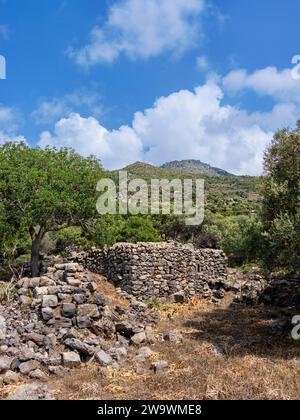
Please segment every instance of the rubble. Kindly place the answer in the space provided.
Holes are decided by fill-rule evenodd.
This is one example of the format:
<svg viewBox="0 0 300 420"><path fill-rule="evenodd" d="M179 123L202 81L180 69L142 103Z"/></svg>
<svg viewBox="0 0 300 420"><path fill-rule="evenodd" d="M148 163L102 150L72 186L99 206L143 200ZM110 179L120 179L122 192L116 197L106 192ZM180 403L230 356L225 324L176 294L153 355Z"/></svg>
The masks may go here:
<svg viewBox="0 0 300 420"><path fill-rule="evenodd" d="M7 384L17 382L22 375L35 380L43 380L49 375L61 375L70 369L78 367L83 363L94 360L103 367L110 366L115 369L119 368L118 363L128 358L128 347L134 343L138 345L146 340L149 329L159 321L159 315L150 310L147 305L137 301L133 296L127 296L128 305L124 306L112 304L110 300L100 292L96 277L77 263L62 263L52 266L39 278L30 279L26 277L17 282L17 291L13 300L0 306L0 380Z"/></svg>

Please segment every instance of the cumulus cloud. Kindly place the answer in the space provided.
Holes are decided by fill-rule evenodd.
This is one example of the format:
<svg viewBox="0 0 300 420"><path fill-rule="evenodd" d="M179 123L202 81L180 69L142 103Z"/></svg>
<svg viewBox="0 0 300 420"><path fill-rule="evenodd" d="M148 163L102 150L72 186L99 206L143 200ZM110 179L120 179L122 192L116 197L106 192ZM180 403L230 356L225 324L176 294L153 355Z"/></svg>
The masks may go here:
<svg viewBox="0 0 300 420"><path fill-rule="evenodd" d="M55 125L53 133L47 131L41 134L40 146L52 145L72 147L83 155L93 154L101 159L105 167L112 169L120 168L137 160L142 160L155 164L161 164L169 160L195 158L215 165L237 174L247 174L254 175L261 174L262 170L263 154L273 135L272 127L272 120L281 109L276 109L263 116L258 113L250 114L235 107L223 104L223 93L221 89L216 83L209 81L205 85L197 87L194 91L183 90L157 100L152 108L135 114L131 126L122 126L119 130L110 131L103 127L98 120L92 117L84 118L77 114L72 114L67 118L62 119ZM261 123L267 116L270 120L270 126L266 123L263 127Z"/></svg>
<svg viewBox="0 0 300 420"><path fill-rule="evenodd" d="M300 81L292 77L292 68L288 69L279 70L275 67L268 67L266 68L257 70L252 73L248 73L245 69L240 69L232 71L223 79L223 84L225 89L234 94L243 91L251 89L260 95L268 95L278 101L300 103Z"/></svg>
<svg viewBox="0 0 300 420"><path fill-rule="evenodd" d="M54 126L54 135L47 130L41 134L39 145L42 147L49 145L59 147L69 147L74 149L83 156L93 155L101 159L106 168L116 168L124 166L132 161L142 159L142 145L140 140L132 129L126 126L121 127L119 130L109 131L100 124L98 120L93 117L83 118L79 114L73 113L67 118L62 119Z"/></svg>
<svg viewBox="0 0 300 420"><path fill-rule="evenodd" d="M164 52L181 53L193 45L199 37L200 31L199 17L205 8L204 0L121 0L110 7L107 20L103 26L97 26L92 29L89 44L79 49L70 48L68 53L79 65L88 66L103 62L114 62L122 53L133 59L140 58L144 59L156 56Z"/></svg>
<svg viewBox="0 0 300 420"><path fill-rule="evenodd" d="M0 104L0 144L10 141L17 142L26 142L25 137L17 134L18 129L19 129L22 118L19 112L14 108L4 106Z"/></svg>

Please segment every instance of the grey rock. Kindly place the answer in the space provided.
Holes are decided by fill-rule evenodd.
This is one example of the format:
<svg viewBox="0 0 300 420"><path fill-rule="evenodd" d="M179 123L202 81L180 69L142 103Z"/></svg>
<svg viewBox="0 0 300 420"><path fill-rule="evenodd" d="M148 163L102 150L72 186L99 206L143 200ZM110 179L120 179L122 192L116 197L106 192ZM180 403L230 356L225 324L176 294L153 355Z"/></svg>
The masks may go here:
<svg viewBox="0 0 300 420"><path fill-rule="evenodd" d="M18 357L21 362L25 362L26 361L35 359L36 354L32 348L24 348L18 353Z"/></svg>
<svg viewBox="0 0 300 420"><path fill-rule="evenodd" d="M46 375L45 374L42 370L38 369L37 369L30 372L29 377L32 379L38 380L42 380L46 379Z"/></svg>
<svg viewBox="0 0 300 420"><path fill-rule="evenodd" d="M53 308L47 307L46 308L42 308L42 316L44 320L44 321L48 321L52 319L54 317L54 313L52 309Z"/></svg>
<svg viewBox="0 0 300 420"><path fill-rule="evenodd" d="M32 299L30 297L23 295L22 294L19 298L19 303L20 301L21 306L25 307L27 306L31 306L32 303Z"/></svg>
<svg viewBox="0 0 300 420"><path fill-rule="evenodd" d="M63 364L65 367L72 368L80 366L81 362L79 355L75 352L63 352L62 355Z"/></svg>
<svg viewBox="0 0 300 420"><path fill-rule="evenodd" d="M131 342L136 345L139 345L143 343L147 340L147 337L145 332L142 332L138 333L131 337Z"/></svg>
<svg viewBox="0 0 300 420"><path fill-rule="evenodd" d="M49 373L53 375L59 376L60 377L64 375L70 369L60 366L49 366L48 369Z"/></svg>
<svg viewBox="0 0 300 420"><path fill-rule="evenodd" d="M20 375L18 373L11 370L8 370L3 377L3 383L6 385L10 385L15 384L19 382L20 382Z"/></svg>
<svg viewBox="0 0 300 420"><path fill-rule="evenodd" d="M108 354L114 359L118 361L122 360L123 359L127 356L127 349L124 347L113 347L108 350Z"/></svg>
<svg viewBox="0 0 300 420"><path fill-rule="evenodd" d="M87 298L86 294L80 293L82 294L74 294L73 297L74 302L75 302L80 305L80 304L84 304L86 302Z"/></svg>
<svg viewBox="0 0 300 420"><path fill-rule="evenodd" d="M155 373L160 373L166 371L168 369L169 365L167 361L159 361L151 364L151 369L154 370Z"/></svg>
<svg viewBox="0 0 300 420"><path fill-rule="evenodd" d="M76 312L76 305L72 303L63 303L61 308L61 312L62 316L70 318L73 318L75 316Z"/></svg>
<svg viewBox="0 0 300 420"><path fill-rule="evenodd" d="M58 305L58 299L56 295L44 295L42 299L42 304L43 308L49 307L52 308L56 308Z"/></svg>
<svg viewBox="0 0 300 420"><path fill-rule="evenodd" d="M30 385L25 385L21 386L16 390L9 396L8 400L55 400L53 394L47 386L42 386L39 384L28 384Z"/></svg>
<svg viewBox="0 0 300 420"><path fill-rule="evenodd" d="M111 356L102 350L99 351L95 353L95 357L98 363L102 366L107 367L105 366L110 366L113 362L113 360Z"/></svg>
<svg viewBox="0 0 300 420"><path fill-rule="evenodd" d="M48 287L37 287L36 289L35 287L34 293L36 298L41 298L46 295L48 295Z"/></svg>
<svg viewBox="0 0 300 420"><path fill-rule="evenodd" d="M4 317L2 316L0 316L0 341L5 339L6 335L6 321Z"/></svg>
<svg viewBox="0 0 300 420"><path fill-rule="evenodd" d="M81 316L76 318L76 321L78 328L83 329L90 328L92 325L92 321L89 317L85 317Z"/></svg>
<svg viewBox="0 0 300 420"><path fill-rule="evenodd" d="M62 355L60 353L56 352L50 355L48 359L48 365L50 366L57 366L61 365L62 361Z"/></svg>
<svg viewBox="0 0 300 420"><path fill-rule="evenodd" d="M56 335L52 333L44 337L44 345L45 349L49 351L49 350L53 350L57 342Z"/></svg>
<svg viewBox="0 0 300 420"><path fill-rule="evenodd" d="M38 361L34 360L29 360L31 361L24 362L19 365L19 370L22 374L26 375L35 370L39 368L40 365Z"/></svg>
<svg viewBox="0 0 300 420"><path fill-rule="evenodd" d="M0 374L4 374L5 373L10 369L12 361L12 358L11 358L7 356L0 356Z"/></svg>
<svg viewBox="0 0 300 420"><path fill-rule="evenodd" d="M69 339L65 340L64 344L68 347L81 353L88 356L93 356L95 352L95 349L91 346L77 339L73 338L74 339Z"/></svg>
<svg viewBox="0 0 300 420"><path fill-rule="evenodd" d="M136 356L138 359L142 361L145 360L153 355L153 351L148 347L143 347L141 348L140 348Z"/></svg>
<svg viewBox="0 0 300 420"><path fill-rule="evenodd" d="M26 335L26 340L31 341L38 345L38 346L42 346L44 344L44 340L45 336L44 335L33 332Z"/></svg>

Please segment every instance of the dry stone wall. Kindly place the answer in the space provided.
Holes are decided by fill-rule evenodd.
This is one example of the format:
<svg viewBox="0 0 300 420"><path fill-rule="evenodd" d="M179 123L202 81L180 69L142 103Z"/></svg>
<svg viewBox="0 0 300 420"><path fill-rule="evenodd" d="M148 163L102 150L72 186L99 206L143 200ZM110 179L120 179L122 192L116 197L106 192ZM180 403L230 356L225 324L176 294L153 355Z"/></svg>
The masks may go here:
<svg viewBox="0 0 300 420"><path fill-rule="evenodd" d="M213 291L220 291L227 279L227 260L225 255L221 250L203 249L196 249L192 246L175 242L167 242L163 243L140 243L136 244L120 243L105 251L93 249L88 253L81 255L80 262L93 272L103 274L118 287L140 300L155 299L174 297L179 300L188 300L196 295L202 297L210 297Z"/></svg>

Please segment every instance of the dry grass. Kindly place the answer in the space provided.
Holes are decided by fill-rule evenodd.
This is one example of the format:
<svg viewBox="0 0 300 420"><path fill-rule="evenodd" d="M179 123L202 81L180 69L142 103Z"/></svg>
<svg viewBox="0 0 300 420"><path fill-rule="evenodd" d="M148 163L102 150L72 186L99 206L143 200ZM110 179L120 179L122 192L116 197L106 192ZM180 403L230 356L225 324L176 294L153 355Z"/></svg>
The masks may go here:
<svg viewBox="0 0 300 420"><path fill-rule="evenodd" d="M163 359L169 361L171 367L167 373L157 376L149 370L151 360L141 366L145 368L144 373L137 373L138 364L128 362L119 372L109 371L108 376L103 377L98 367L92 366L74 371L70 376L52 383L53 388L60 389L59 398L72 399L100 399L104 400L123 399L148 399L152 400L163 399L280 399L300 399L300 343L292 340L287 336L274 336L269 333L267 327L271 321L272 315L276 318L280 314L267 311L260 307L253 308L232 304L232 298L228 297L220 306L210 305L202 301L197 301L181 306L164 306L160 308L162 319L158 327L158 333L170 331L181 331L184 335L184 341L179 344L158 342L152 347L155 352L153 360Z"/></svg>
<svg viewBox="0 0 300 420"><path fill-rule="evenodd" d="M73 371L66 378L49 378L49 384L58 399L93 399L97 400L132 399L169 400L204 399L212 400L227 399L300 399L300 349L299 342L295 342L287 336L275 336L270 334L267 328L271 320L281 315L277 311L258 307L253 308L234 304L231 297L227 296L220 306L210 305L204 301L196 301L183 305L165 305L159 308L161 315L161 321L157 329L157 334L173 331L178 331L184 334L184 341L178 344L159 341L151 347L155 353L151 360L163 359L168 361L170 365L169 372L156 376L150 369L151 359L142 365L129 361L118 371L109 370L104 376L102 369L93 364ZM112 289L110 298L117 300ZM144 367L143 373L136 370L140 367ZM135 354L132 348L132 357Z"/></svg>

